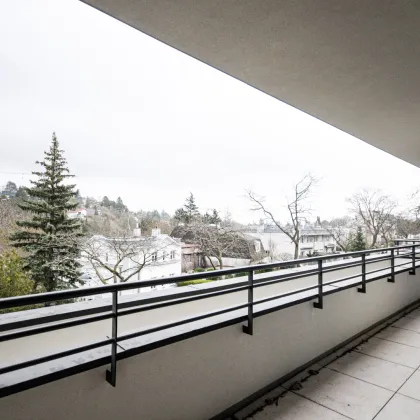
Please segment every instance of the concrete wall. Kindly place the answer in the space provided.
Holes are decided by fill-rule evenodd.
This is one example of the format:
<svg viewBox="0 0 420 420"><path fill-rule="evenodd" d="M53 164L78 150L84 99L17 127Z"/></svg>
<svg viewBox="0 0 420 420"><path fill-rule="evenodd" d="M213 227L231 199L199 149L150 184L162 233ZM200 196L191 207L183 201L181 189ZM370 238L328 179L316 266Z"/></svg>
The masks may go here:
<svg viewBox="0 0 420 420"><path fill-rule="evenodd" d="M117 388L112 388L104 379L105 367L99 368L0 399L1 417L8 420L75 420L111 419L120 418L126 420L204 420L209 418L398 310L420 298L420 275L412 276L404 273L397 276L395 283L389 283L384 279L368 284L367 294L358 293L355 288L344 290L324 298L324 310L315 309L310 301L254 319L254 336L244 334L239 324L224 328L118 362ZM23 339L8 343L1 343L0 352L7 362L21 360L23 354L36 356L48 341L48 351L70 345L80 345L82 341L91 342L94 338L102 339L110 330L109 321L83 327L81 335L80 327ZM245 291L233 294L128 317L120 323L122 331L170 320L182 319L195 313L245 301ZM256 289L256 297L303 287L316 281L315 275L294 281L293 286L287 283ZM360 267L327 274L326 281L356 272ZM369 268L387 267L387 263L374 263Z"/></svg>

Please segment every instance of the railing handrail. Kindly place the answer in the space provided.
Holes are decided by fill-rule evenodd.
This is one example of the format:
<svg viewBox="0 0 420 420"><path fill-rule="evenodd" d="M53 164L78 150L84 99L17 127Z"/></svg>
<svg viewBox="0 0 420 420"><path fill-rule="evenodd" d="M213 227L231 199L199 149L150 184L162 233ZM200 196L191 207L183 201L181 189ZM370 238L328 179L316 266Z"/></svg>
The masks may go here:
<svg viewBox="0 0 420 420"><path fill-rule="evenodd" d="M160 285L164 285L194 280L208 279L233 274L243 273L245 274L251 271L256 271L264 269L272 269L286 267L291 265L296 266L313 262L339 259L345 257L356 257L364 255L368 256L373 253L386 252L393 250L407 249L408 245L383 248L375 248L367 250L344 253L310 257L264 264L259 264L246 266L235 268L224 269L198 273L167 277L161 279L133 281L86 288L80 288L27 295L4 298L0 299L0 310L21 306L34 305L49 302L83 297L122 291ZM409 246L419 247L420 244L410 244ZM406 240L411 242L411 239Z"/></svg>

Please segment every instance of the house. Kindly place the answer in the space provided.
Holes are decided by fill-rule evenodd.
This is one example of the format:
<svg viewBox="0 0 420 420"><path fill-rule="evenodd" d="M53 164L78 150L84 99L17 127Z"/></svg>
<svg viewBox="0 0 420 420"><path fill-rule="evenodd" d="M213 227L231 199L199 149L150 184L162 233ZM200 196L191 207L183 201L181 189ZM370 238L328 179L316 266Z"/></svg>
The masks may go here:
<svg viewBox="0 0 420 420"><path fill-rule="evenodd" d="M67 217L70 219L85 219L87 216L87 210L84 208L76 208L78 209L68 211L67 213Z"/></svg>
<svg viewBox="0 0 420 420"><path fill-rule="evenodd" d="M324 255L329 253L333 253L338 251L333 235L326 229L322 227L318 216L316 223L312 225L308 224L302 227L300 231L300 244L299 249L300 253L300 257L313 256L314 254L319 255Z"/></svg>
<svg viewBox="0 0 420 420"><path fill-rule="evenodd" d="M181 274L181 243L168 235L160 233L160 229L152 229L152 236L142 236L140 228L136 227L133 232L133 237L111 238L99 235L95 235L88 240L83 251L82 260L84 275L91 285L109 284L122 281L118 276L114 276L107 268L117 269L124 279L128 281L155 280L164 277L177 276ZM142 287L121 294L131 294L167 288L170 285L160 286Z"/></svg>
<svg viewBox="0 0 420 420"><path fill-rule="evenodd" d="M307 224L301 227L300 232L299 256L304 257L315 254L321 255L339 251L332 234L326 229L322 227L318 216L316 224ZM294 253L294 245L289 237L275 225L271 224L265 224L262 222L246 234L258 239L263 243L264 247L274 260L291 258Z"/></svg>

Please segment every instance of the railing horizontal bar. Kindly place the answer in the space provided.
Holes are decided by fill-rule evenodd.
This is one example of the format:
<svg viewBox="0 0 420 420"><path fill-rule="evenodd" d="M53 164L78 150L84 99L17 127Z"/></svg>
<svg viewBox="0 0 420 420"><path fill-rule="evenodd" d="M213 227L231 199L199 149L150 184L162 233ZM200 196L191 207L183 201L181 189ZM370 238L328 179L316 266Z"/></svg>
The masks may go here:
<svg viewBox="0 0 420 420"><path fill-rule="evenodd" d="M353 252L344 254L335 254L318 257L313 257L267 264L261 264L250 266L231 269L216 270L211 272L191 274L156 280L150 280L122 283L100 286L91 288L60 291L24 296L5 298L0 300L0 309L7 309L15 307L38 304L54 301L110 293L114 291L120 291L159 285L166 285L191 280L204 279L231 274L244 273L265 269L285 268L292 266L298 266L301 264L315 262L319 260L333 260L345 257L356 257L364 254L367 255L380 252L381 253L395 249L400 249L407 248L407 246L386 248ZM419 243L410 247L420 247Z"/></svg>
<svg viewBox="0 0 420 420"><path fill-rule="evenodd" d="M363 276L362 275L362 273L357 273L357 274L345 277L328 282L324 283L325 287L326 286L338 283L345 281L351 280L355 278Z"/></svg>
<svg viewBox="0 0 420 420"><path fill-rule="evenodd" d="M384 256L386 257L378 257L370 259L366 259L366 265L371 264L378 262L387 261L391 260L391 256L389 255Z"/></svg>
<svg viewBox="0 0 420 420"><path fill-rule="evenodd" d="M301 271L294 273L289 273L278 276L273 276L266 279L256 279L255 281L254 288L279 283L285 281L289 281L297 279L302 277L306 277L318 273L318 268L314 268L303 271ZM351 261L339 264L323 269L323 273L333 272L349 268L358 266L362 265L360 261Z"/></svg>
<svg viewBox="0 0 420 420"><path fill-rule="evenodd" d="M383 271L387 270L390 271L390 267L384 267L374 270L372 270L368 272L366 272L366 275L372 274Z"/></svg>
<svg viewBox="0 0 420 420"><path fill-rule="evenodd" d="M61 329L73 327L89 323L97 322L109 319L113 317L112 312L107 314L98 315L85 318L71 321L67 322L59 323L36 328L10 333L0 335L0 342L9 341L9 340L21 338L33 335L45 333Z"/></svg>
<svg viewBox="0 0 420 420"><path fill-rule="evenodd" d="M104 305L106 306L96 308L54 315L32 320L25 320L3 325L0 325L0 331L29 327L46 323L60 321L65 319L91 315L97 313L110 311L111 305ZM206 292L208 290L200 290L198 289L186 292L184 291L174 295L168 295L150 298L139 301L125 302L119 304L119 308L128 308L140 305L150 305L154 302L171 301L172 303L163 306L170 306L176 304L178 299L187 295L191 295L196 296ZM306 271L265 278L255 279L255 287L260 287L309 276L317 273L316 269L306 270ZM323 273L338 271L347 268L355 267L360 265L360 261L350 261L335 266L326 268ZM226 294L246 289L246 282L241 282L234 285L216 286L213 290L229 290ZM143 309L138 310L136 308L130 311L121 311L121 315L129 315L129 314L143 311ZM150 309L158 309L158 306L150 306ZM183 303L189 302L183 299L178 302ZM336 282L344 281L342 278ZM214 291L212 296L217 296ZM233 287L235 290L230 291Z"/></svg>
<svg viewBox="0 0 420 420"><path fill-rule="evenodd" d="M117 341L119 342L138 337L143 335L158 332L170 328L205 319L242 309L249 307L249 303L244 304L222 310L199 316L168 324L157 327L152 328L125 335L118 337Z"/></svg>
<svg viewBox="0 0 420 420"><path fill-rule="evenodd" d="M201 295L195 296L190 298L174 300L168 302L155 304L131 309L121 310L119 311L118 316L122 316L131 315L137 313L148 311L165 307L187 303L199 300L204 299L210 298L222 295L226 295L232 293L243 291L249 288L246 286L240 286L242 287L237 287L227 291L224 290L219 292L208 293Z"/></svg>
<svg viewBox="0 0 420 420"><path fill-rule="evenodd" d="M361 260L357 260L359 261L353 262L350 264L342 265L338 266L330 267L326 269L323 269L323 273L333 272L338 271L349 268L356 267L360 267L361 265Z"/></svg>
<svg viewBox="0 0 420 420"><path fill-rule="evenodd" d="M305 288L295 290L295 291L279 295L274 296L267 298L261 299L257 301L254 301L254 306L260 304L274 300L279 299L297 294L318 288L318 283L317 285Z"/></svg>
<svg viewBox="0 0 420 420"><path fill-rule="evenodd" d="M406 265L410 265L410 269L412 264L410 260L409 262L407 262L395 265L395 267L406 266Z"/></svg>
<svg viewBox="0 0 420 420"><path fill-rule="evenodd" d="M108 339L102 341L68 350L35 359L28 361L1 368L0 369L0 375L12 372L18 370L26 368L51 361L61 358L66 357L86 351L92 350L112 343L112 339Z"/></svg>
<svg viewBox="0 0 420 420"><path fill-rule="evenodd" d="M283 275L280 277L275 277L272 279L271 277L263 280L259 279L258 280L254 280L254 289L260 287L268 286L271 285L284 282L295 280L303 277L307 277L313 275L317 273L317 270L313 269L305 271L291 274Z"/></svg>

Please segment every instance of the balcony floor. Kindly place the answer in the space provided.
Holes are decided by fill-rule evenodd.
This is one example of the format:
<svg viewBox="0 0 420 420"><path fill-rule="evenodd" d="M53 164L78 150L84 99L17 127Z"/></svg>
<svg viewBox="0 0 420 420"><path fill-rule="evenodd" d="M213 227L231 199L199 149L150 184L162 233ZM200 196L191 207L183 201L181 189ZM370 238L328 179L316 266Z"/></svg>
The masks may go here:
<svg viewBox="0 0 420 420"><path fill-rule="evenodd" d="M390 326L380 331L366 341L356 347L348 346L330 356L268 394L247 408L236 414L236 419L263 420L342 420L346 419L363 420L420 420L420 310L417 309L396 321Z"/></svg>

